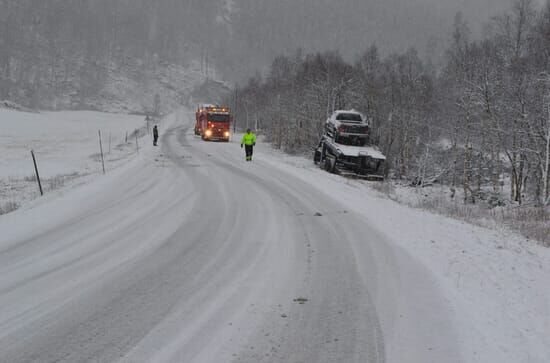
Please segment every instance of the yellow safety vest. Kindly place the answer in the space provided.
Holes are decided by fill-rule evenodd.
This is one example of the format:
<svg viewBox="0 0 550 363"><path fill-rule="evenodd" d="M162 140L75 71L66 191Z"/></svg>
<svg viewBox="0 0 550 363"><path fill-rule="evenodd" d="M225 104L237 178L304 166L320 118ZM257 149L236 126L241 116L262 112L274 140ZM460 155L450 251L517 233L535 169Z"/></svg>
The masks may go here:
<svg viewBox="0 0 550 363"><path fill-rule="evenodd" d="M254 145L256 142L256 138L255 134L251 133L245 133L243 137L241 143L241 144L248 145Z"/></svg>

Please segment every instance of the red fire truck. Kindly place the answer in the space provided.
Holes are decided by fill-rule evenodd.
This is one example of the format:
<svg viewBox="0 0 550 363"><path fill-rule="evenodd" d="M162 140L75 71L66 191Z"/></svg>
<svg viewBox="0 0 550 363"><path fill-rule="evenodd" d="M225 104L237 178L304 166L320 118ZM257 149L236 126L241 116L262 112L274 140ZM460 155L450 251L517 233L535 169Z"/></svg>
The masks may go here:
<svg viewBox="0 0 550 363"><path fill-rule="evenodd" d="M203 140L219 140L228 142L230 138L230 128L232 120L230 109L224 106L211 105L200 105L196 112L195 134L200 135Z"/></svg>

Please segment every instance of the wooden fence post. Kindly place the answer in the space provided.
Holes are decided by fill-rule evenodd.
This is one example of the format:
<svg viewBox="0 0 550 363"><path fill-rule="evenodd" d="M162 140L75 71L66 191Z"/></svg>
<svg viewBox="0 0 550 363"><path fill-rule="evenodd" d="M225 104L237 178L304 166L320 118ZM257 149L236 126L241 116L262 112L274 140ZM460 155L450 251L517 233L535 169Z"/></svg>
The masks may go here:
<svg viewBox="0 0 550 363"><path fill-rule="evenodd" d="M104 159L102 145L101 135L101 131L99 129L98 131L99 139L100 151L102 164L103 174L105 174L105 170Z"/></svg>
<svg viewBox="0 0 550 363"><path fill-rule="evenodd" d="M43 191L42 187L38 170L37 165L37 164L33 149L32 151L31 149L31 153L35 170L36 175L38 184L39 185L39 189L41 194L42 197L43 195Z"/></svg>

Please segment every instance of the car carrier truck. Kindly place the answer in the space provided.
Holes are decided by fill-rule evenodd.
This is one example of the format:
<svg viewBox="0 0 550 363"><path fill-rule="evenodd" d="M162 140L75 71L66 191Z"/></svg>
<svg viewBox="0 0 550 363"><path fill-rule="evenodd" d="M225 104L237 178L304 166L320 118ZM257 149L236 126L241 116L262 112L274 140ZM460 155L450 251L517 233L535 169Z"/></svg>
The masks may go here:
<svg viewBox="0 0 550 363"><path fill-rule="evenodd" d="M346 176L356 177L371 180L384 180L385 162L386 158L375 146L369 145L369 134L370 130L368 121L363 115L356 111L353 110L349 111L336 111L326 121L324 133L314 153L314 162L329 172Z"/></svg>

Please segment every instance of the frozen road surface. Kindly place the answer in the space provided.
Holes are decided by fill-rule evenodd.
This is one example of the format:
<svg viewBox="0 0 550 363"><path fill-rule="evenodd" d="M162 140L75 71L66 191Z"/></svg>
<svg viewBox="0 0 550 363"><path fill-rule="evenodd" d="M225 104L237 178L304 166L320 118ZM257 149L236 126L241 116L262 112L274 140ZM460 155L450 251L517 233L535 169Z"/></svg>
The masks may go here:
<svg viewBox="0 0 550 363"><path fill-rule="evenodd" d="M266 162L269 156L258 154L253 163L246 163L238 143L205 143L193 135L188 115L179 115L162 134L159 148L146 150L136 160L93 183L71 191L59 198L0 218L0 362L456 362L461 361L445 301L434 286L431 275L404 252L393 246L365 219L317 188Z"/></svg>

